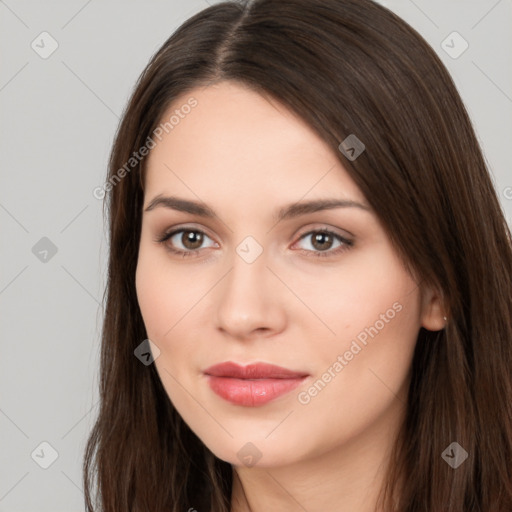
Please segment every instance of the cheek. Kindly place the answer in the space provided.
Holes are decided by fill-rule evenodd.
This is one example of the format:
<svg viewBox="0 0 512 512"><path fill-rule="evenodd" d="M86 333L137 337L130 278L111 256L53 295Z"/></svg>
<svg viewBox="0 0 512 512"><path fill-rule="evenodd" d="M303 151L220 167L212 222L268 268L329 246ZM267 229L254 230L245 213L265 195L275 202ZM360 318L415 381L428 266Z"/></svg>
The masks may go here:
<svg viewBox="0 0 512 512"><path fill-rule="evenodd" d="M388 337L410 343L411 337L414 341L419 327L419 290L415 281L408 273L387 244L382 244L379 249L366 252L361 251L357 256L346 260L337 267L330 267L314 275L315 283L312 276L306 275L299 278L289 275L289 281L294 282L296 295L305 298L308 306L317 318L310 316L310 324L326 343L318 343L315 348L324 354L322 358L327 362L326 357L332 359L333 354L349 350L352 340L358 340L363 347L365 342L375 339L383 340Z"/></svg>
<svg viewBox="0 0 512 512"><path fill-rule="evenodd" d="M340 355L342 367L327 393L322 392L322 397L316 405L328 407L332 400L343 401L344 410L360 411L360 403L367 403L361 414L370 416L379 414L386 408L407 379L419 329L420 303L420 294L417 284L391 252L382 251L379 256L379 266L370 261L360 260L360 271L353 269L337 282L331 283L332 296L325 299L327 321L331 323L337 335L330 345L323 344L322 358L326 369L332 367ZM343 283L343 290L336 292Z"/></svg>
<svg viewBox="0 0 512 512"><path fill-rule="evenodd" d="M334 442L343 442L367 428L396 407L400 408L405 398L404 392L411 365L419 327L420 296L416 283L394 259L387 260L382 254L381 266L375 267L362 265L359 273L354 269L329 282L328 293L309 295L318 305L323 304L323 320L336 332L336 336L324 336L325 343L316 343L312 357L317 357L315 366L318 372L309 388L305 388L299 398L301 415L296 417L299 423L325 429L325 450Z"/></svg>
<svg viewBox="0 0 512 512"><path fill-rule="evenodd" d="M179 300L178 291L181 286L165 268L165 264L150 250L141 247L136 272L136 286L137 298L146 329L149 338L158 343L175 323L175 313L179 306Z"/></svg>
<svg viewBox="0 0 512 512"><path fill-rule="evenodd" d="M197 312L201 298L207 294L213 284L205 276L201 268L194 269L189 266L186 271L178 265L169 262L169 258L165 251L142 245L140 249L135 281L138 302L147 332L149 338L162 345L169 344L175 334L186 325L191 315Z"/></svg>
<svg viewBox="0 0 512 512"><path fill-rule="evenodd" d="M139 253L135 279L137 298L139 306L149 339L153 339L155 330L158 330L158 323L162 321L161 310L163 307L161 294L157 285L158 281L158 273L155 266L151 265L142 248Z"/></svg>

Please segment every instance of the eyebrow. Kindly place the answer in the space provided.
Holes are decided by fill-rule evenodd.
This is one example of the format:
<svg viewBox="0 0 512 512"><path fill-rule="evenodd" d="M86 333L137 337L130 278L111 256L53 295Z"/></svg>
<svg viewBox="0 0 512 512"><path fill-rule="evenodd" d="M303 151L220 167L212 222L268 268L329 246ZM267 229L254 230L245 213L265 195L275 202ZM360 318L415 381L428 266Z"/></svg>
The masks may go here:
<svg viewBox="0 0 512 512"><path fill-rule="evenodd" d="M337 208L347 208L352 207L361 209L370 212L370 207L357 201L346 199L320 199L293 203L282 207L277 213L277 221L280 221L319 211ZM207 218L213 218L217 216L212 208L202 203L173 196L167 196L157 195L149 204L145 209L145 213L151 211L158 207L162 207L192 214Z"/></svg>

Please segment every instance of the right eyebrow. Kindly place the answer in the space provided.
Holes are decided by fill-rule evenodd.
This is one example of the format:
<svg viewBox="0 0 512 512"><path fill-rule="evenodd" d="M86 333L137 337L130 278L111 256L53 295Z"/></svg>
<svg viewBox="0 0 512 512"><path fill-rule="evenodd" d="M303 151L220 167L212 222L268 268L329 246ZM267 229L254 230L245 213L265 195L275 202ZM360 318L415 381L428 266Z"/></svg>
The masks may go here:
<svg viewBox="0 0 512 512"><path fill-rule="evenodd" d="M149 204L144 211L148 212L158 207L163 207L196 215L208 218L212 218L216 217L215 212L207 206L201 203L194 201L183 199L173 196L167 196L157 195Z"/></svg>

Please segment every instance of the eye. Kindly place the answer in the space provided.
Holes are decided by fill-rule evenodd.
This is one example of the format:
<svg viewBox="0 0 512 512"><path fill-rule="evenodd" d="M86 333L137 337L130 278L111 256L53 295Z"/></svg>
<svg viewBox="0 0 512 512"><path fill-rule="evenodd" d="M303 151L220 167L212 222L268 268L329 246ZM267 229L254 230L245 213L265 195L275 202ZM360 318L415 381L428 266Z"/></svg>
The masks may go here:
<svg viewBox="0 0 512 512"><path fill-rule="evenodd" d="M189 228L181 228L164 233L161 237L157 238L156 242L164 244L171 253L185 257L198 255L206 238L213 242L210 247L219 246L207 235L202 230ZM297 243L310 238L311 242L308 245L314 249L300 249L300 251L310 256L326 257L336 255L349 249L353 246L354 242L326 228L310 231L302 235ZM337 240L338 245L334 246Z"/></svg>
<svg viewBox="0 0 512 512"><path fill-rule="evenodd" d="M205 237L211 240L211 238L202 231L197 229L185 228L181 228L165 233L161 237L156 240L159 243L166 244L166 248L173 253L185 257L195 255L199 252L198 250L204 242ZM176 249L176 244L181 244L183 249L180 248ZM217 245L214 241L213 246ZM167 243L169 240L171 244Z"/></svg>
<svg viewBox="0 0 512 512"><path fill-rule="evenodd" d="M311 239L311 243L307 244L315 250L304 249L300 250L307 253L312 253L313 256L324 257L336 255L349 249L353 246L353 241L350 240L328 229L322 229L310 231L300 237L299 242L303 240ZM339 241L338 244L333 250L332 248L335 240Z"/></svg>

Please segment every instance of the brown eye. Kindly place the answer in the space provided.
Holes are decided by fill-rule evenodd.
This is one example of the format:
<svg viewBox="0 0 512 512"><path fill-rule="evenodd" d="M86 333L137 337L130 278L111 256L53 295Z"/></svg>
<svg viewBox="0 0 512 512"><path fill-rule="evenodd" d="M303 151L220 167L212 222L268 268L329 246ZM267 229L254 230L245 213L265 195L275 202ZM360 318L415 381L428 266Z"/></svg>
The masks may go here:
<svg viewBox="0 0 512 512"><path fill-rule="evenodd" d="M312 238L312 246L319 250L326 250L330 249L333 243L333 237L331 234L324 232L317 232Z"/></svg>
<svg viewBox="0 0 512 512"><path fill-rule="evenodd" d="M202 245L203 241L203 233L198 231L184 230L180 240L184 247L191 250L198 249Z"/></svg>
<svg viewBox="0 0 512 512"><path fill-rule="evenodd" d="M310 240L309 245L314 249L300 249L304 252L314 256L332 256L349 249L353 246L354 242L345 238L335 232L325 229L317 230L311 231L301 236L299 242L305 240Z"/></svg>
<svg viewBox="0 0 512 512"><path fill-rule="evenodd" d="M191 256L199 254L200 250L206 239L211 240L210 237L200 230L196 229L185 229L177 229L167 233L165 233L158 239L156 241L165 245L170 252L183 256ZM212 240L210 247L217 245Z"/></svg>

